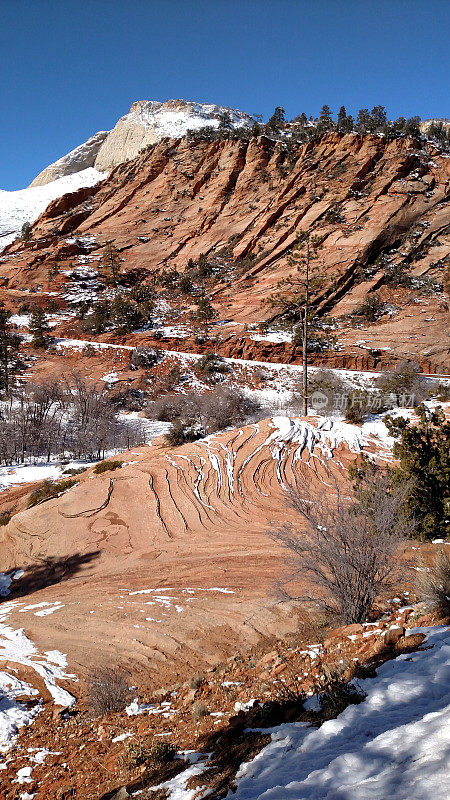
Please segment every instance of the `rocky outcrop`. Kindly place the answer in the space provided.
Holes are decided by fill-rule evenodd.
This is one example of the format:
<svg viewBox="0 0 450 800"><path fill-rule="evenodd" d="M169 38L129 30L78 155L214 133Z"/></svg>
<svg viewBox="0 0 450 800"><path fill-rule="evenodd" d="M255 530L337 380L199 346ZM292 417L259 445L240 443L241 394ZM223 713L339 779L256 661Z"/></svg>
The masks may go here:
<svg viewBox="0 0 450 800"><path fill-rule="evenodd" d="M216 128L223 126L230 128L249 127L254 123L254 119L246 113L217 105L178 100L169 100L165 102L153 101L138 101L134 103L127 114L120 118L112 131L101 131L81 145L43 170L32 182L30 186L39 186L52 181L59 177L73 173L89 167L94 167L101 172L109 171L119 164L134 159L143 148L156 143L165 138L181 138L190 130L196 130L206 127Z"/></svg>
<svg viewBox="0 0 450 800"><path fill-rule="evenodd" d="M100 149L108 135L109 131L100 131L90 138L84 143L50 165L37 175L30 185L30 187L41 186L51 182L61 177L79 172L90 167L94 167L96 159Z"/></svg>
<svg viewBox="0 0 450 800"><path fill-rule="evenodd" d="M159 141L164 138L181 138L190 130L196 130L206 127L216 128L225 125L231 128L238 127L250 127L255 121L248 114L212 104L203 104L178 100L169 100L163 103L156 101L137 101L131 107L129 112L119 120L102 145L98 153L95 164L97 169L101 171L109 170L121 163L135 158L142 149Z"/></svg>
<svg viewBox="0 0 450 800"><path fill-rule="evenodd" d="M450 119L446 118L430 118L422 121L419 125L421 132L426 133L429 127L433 124L442 124L445 129L450 128Z"/></svg>
<svg viewBox="0 0 450 800"><path fill-rule="evenodd" d="M375 438L348 424L278 417L216 435L170 451L153 442L152 447L138 448L123 456L123 469L97 476L91 470L79 477L79 483L61 496L15 514L9 524L0 528L0 545L3 569L28 566L22 584L29 587L50 558L62 568L64 579L41 591L38 599L53 602L54 595L65 606L59 610L56 638L54 619L27 615L27 632L34 641L36 633L49 651L57 646L69 654L71 664L99 663L111 652L136 664L161 669L210 663L230 653L232 645L256 644L260 636L295 630L296 618L273 605L272 582L281 572L281 548L265 534L275 514L279 523L294 518L286 502L286 487L296 485L305 471L312 474L317 492L329 485L331 475L345 481L345 469L358 451L377 452L380 458L390 457L390 451ZM170 585L166 598L153 597L153 587ZM18 612L9 625L23 624L24 616ZM96 608L94 620L89 612Z"/></svg>

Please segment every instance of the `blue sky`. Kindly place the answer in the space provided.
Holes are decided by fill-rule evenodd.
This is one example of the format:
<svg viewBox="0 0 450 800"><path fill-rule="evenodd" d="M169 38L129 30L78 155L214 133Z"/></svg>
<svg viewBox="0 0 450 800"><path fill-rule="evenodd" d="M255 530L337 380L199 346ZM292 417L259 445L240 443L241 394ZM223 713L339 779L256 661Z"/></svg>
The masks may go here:
<svg viewBox="0 0 450 800"><path fill-rule="evenodd" d="M0 0L0 189L23 188L43 168L99 130L111 128L134 100L180 98L213 102L268 116L277 104L285 108L288 118L302 112L316 115L325 102L336 112L342 103L354 114L359 107L387 106L388 116L450 117L449 87L450 61L450 0L239 0L4 0Z"/></svg>

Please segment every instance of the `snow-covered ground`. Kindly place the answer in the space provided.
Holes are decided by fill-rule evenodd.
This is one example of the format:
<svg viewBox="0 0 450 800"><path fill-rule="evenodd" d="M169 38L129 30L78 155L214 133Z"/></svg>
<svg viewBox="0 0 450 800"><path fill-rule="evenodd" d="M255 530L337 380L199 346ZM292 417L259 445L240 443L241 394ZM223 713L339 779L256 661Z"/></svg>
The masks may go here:
<svg viewBox="0 0 450 800"><path fill-rule="evenodd" d="M287 331L273 330L269 330L264 333L257 333L253 334L250 338L254 341L261 341L265 342L276 343L291 342L293 337L292 333Z"/></svg>
<svg viewBox="0 0 450 800"><path fill-rule="evenodd" d="M450 628L439 627L426 629L411 629L409 634L422 630L427 634L426 649L402 656L381 666L375 678L360 681L360 686L368 695L361 705L350 706L335 719L326 722L318 729L309 727L304 723L284 724L271 729L272 741L250 762L242 765L238 774L237 791L227 795L230 800L367 800L447 800L450 783Z"/></svg>
<svg viewBox="0 0 450 800"><path fill-rule="evenodd" d="M17 677L17 667L25 668L28 674L34 673L42 679L55 704L70 707L75 701L73 695L58 684L62 680L76 680L76 675L66 673L67 661L65 655L57 650L40 653L34 644L26 635L23 629L14 629L6 623L12 611L18 609L40 615L58 610L63 604L37 604L29 606L22 602L13 601L4 603L0 606L0 663L6 663L5 671L0 670L0 752L6 752L13 743L19 729L23 726L31 723L42 708L42 701L36 688ZM0 584L6 585L8 578L17 579L17 573L8 575L0 574ZM34 706L26 705L18 698L34 698Z"/></svg>
<svg viewBox="0 0 450 800"><path fill-rule="evenodd" d="M0 492L11 486L45 480L55 480L61 478L64 472L66 473L65 477L71 477L67 470L86 469L95 463L76 460L64 464L54 461L47 462L45 461L34 463L0 467Z"/></svg>
<svg viewBox="0 0 450 800"><path fill-rule="evenodd" d="M43 186L37 186L15 191L8 191L0 190L0 251L16 238L25 222L33 223L46 208L50 202L67 193L73 192L82 187L95 185L107 175L92 168L88 168L79 172L59 178Z"/></svg>
<svg viewBox="0 0 450 800"><path fill-rule="evenodd" d="M65 321L71 320L75 315L72 313L60 314L47 315L46 321L50 328L55 327ZM9 318L9 322L20 328L29 328L31 318L31 314L14 314Z"/></svg>
<svg viewBox="0 0 450 800"><path fill-rule="evenodd" d="M83 143L44 169L33 181L34 185L44 184L63 176L79 172L86 168L95 166L95 159L101 145L105 140L110 131L99 131Z"/></svg>

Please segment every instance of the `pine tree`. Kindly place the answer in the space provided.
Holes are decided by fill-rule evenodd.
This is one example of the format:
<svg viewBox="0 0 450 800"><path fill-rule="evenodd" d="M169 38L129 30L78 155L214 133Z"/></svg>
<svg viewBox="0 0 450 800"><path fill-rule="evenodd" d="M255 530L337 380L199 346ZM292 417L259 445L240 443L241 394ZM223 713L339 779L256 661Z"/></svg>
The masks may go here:
<svg viewBox="0 0 450 800"><path fill-rule="evenodd" d="M212 268L208 261L207 255L204 253L200 253L198 260L198 274L200 278L204 278L209 276L212 272Z"/></svg>
<svg viewBox="0 0 450 800"><path fill-rule="evenodd" d="M439 407L430 414L422 404L417 410L419 419L417 424L413 424L409 419L386 417L386 424L391 435L400 437L394 446L394 455L400 465L394 469L394 483L407 485L408 491L406 502L412 516L416 519L421 537L429 539L449 536L450 498L450 424Z"/></svg>
<svg viewBox="0 0 450 800"><path fill-rule="evenodd" d="M405 135L414 137L419 136L421 132L420 129L420 116L415 116L410 118L406 121L404 131Z"/></svg>
<svg viewBox="0 0 450 800"><path fill-rule="evenodd" d="M120 263L121 263L119 254L111 239L106 242L102 260L102 276L107 285L111 286L115 291L118 285L120 272Z"/></svg>
<svg viewBox="0 0 450 800"><path fill-rule="evenodd" d="M197 301L197 308L193 315L194 319L198 321L206 333L208 331L209 323L217 316L217 312L212 305L208 297L202 295Z"/></svg>
<svg viewBox="0 0 450 800"><path fill-rule="evenodd" d="M20 337L10 329L9 322L11 313L5 309L3 302L0 300L0 393L8 392L13 375L20 369L21 363L19 355Z"/></svg>
<svg viewBox="0 0 450 800"><path fill-rule="evenodd" d="M353 117L347 114L345 106L341 106L338 113L337 124L338 131L341 133L347 133L352 131L353 127Z"/></svg>
<svg viewBox="0 0 450 800"><path fill-rule="evenodd" d="M445 264L443 272L443 285L444 291L448 296L450 299L450 260Z"/></svg>
<svg viewBox="0 0 450 800"><path fill-rule="evenodd" d="M271 131L276 132L280 131L284 127L285 123L285 112L284 108L280 107L276 107L272 116L268 121L267 126Z"/></svg>
<svg viewBox="0 0 450 800"><path fill-rule="evenodd" d="M406 125L406 121L405 117L400 117L392 123L392 129L395 134L400 134L404 133L405 125Z"/></svg>
<svg viewBox="0 0 450 800"><path fill-rule="evenodd" d="M114 325L119 332L123 333L130 332L137 328L141 327L147 320L142 312L140 304L133 303L119 296L112 301L111 308L111 314ZM142 305L145 309L145 304Z"/></svg>
<svg viewBox="0 0 450 800"><path fill-rule="evenodd" d="M82 319L81 327L83 331L99 334L105 332L110 321L111 313L111 308L109 302L105 301L100 301L94 304L91 312Z"/></svg>
<svg viewBox="0 0 450 800"><path fill-rule="evenodd" d="M44 310L37 306L32 312L29 327L30 332L32 335L32 346L40 348L48 348L48 334L50 330Z"/></svg>
<svg viewBox="0 0 450 800"><path fill-rule="evenodd" d="M323 105L321 110L317 127L321 131L325 132L331 130L334 126L334 124L330 108L328 105Z"/></svg>
<svg viewBox="0 0 450 800"><path fill-rule="evenodd" d="M301 335L302 343L302 363L303 367L302 378L303 400L303 415L306 416L308 412L308 340L310 331L314 328L317 321L316 309L311 305L311 300L316 298L323 284L323 280L318 271L319 250L322 243L319 236L311 236L308 232L304 238L299 240L296 248L290 259L290 264L296 264L299 280L304 292L304 303L302 317Z"/></svg>
<svg viewBox="0 0 450 800"><path fill-rule="evenodd" d="M358 133L364 135L369 131L370 125L371 116L369 110L366 108L359 110L356 122L356 129Z"/></svg>
<svg viewBox="0 0 450 800"><path fill-rule="evenodd" d="M281 290L271 295L264 303L280 310L283 318L294 326L294 346L298 343L302 347L303 379L303 414L307 415L308 405L308 350L310 342L310 335L319 330L319 319L313 302L318 298L324 280L319 273L322 264L319 258L319 252L323 242L319 236L311 236L308 232L299 238L288 261L289 265L295 268L295 272L282 281L278 285ZM291 290L287 293L283 291L285 286Z"/></svg>
<svg viewBox="0 0 450 800"><path fill-rule="evenodd" d="M24 222L21 229L21 237L24 242L28 242L30 240L32 227L30 223L28 222Z"/></svg>
<svg viewBox="0 0 450 800"><path fill-rule="evenodd" d="M193 288L193 284L190 275L185 272L180 278L179 283L179 289L182 294L191 294Z"/></svg>
<svg viewBox="0 0 450 800"><path fill-rule="evenodd" d="M385 107L379 105L372 109L368 123L368 130L373 133L382 132L387 122L387 116Z"/></svg>

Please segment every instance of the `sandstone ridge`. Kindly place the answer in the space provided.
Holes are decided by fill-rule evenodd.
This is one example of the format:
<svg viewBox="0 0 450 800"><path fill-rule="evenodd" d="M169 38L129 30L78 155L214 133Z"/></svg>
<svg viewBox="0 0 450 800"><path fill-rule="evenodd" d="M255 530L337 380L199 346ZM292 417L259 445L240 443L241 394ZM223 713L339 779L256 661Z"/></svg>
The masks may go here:
<svg viewBox="0 0 450 800"><path fill-rule="evenodd" d="M386 140L379 136L329 134L320 141L297 146L293 151L264 137L241 141L190 141L185 138L160 141L128 163L117 165L103 183L55 201L33 226L33 239L27 244L18 241L7 248L0 269L10 291L45 282L48 264L57 262L64 271L85 259L83 237L90 237L90 263L100 260L105 240L114 239L126 271L141 270L143 279L157 271L176 269L182 272L190 259L198 259L201 253L215 258L225 277L207 288L220 318L242 326L273 320L277 314L260 304L292 273L289 258L298 235L307 231L320 235L322 242L321 260L325 281L320 300L320 312L335 319L338 348L327 355L326 361L342 367L366 363L372 369L383 362L407 358L420 361L425 372L449 372L448 300L442 290L444 272L450 256L449 226L450 162L435 148L411 139ZM233 335L228 328L216 333L228 343L219 349L223 354L240 357L245 353L270 361L269 341L262 355L252 338L242 343L238 326ZM367 296L378 294L386 312L373 324L347 322ZM291 347L281 360L296 359ZM70 245L63 237L71 235Z"/></svg>

